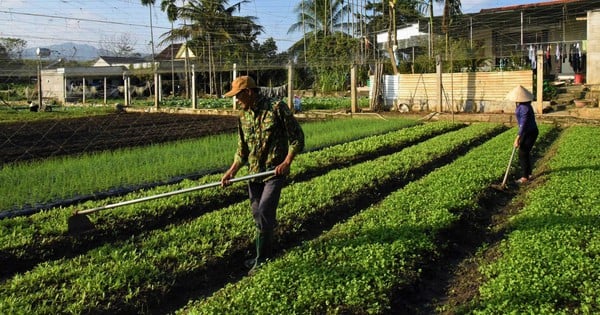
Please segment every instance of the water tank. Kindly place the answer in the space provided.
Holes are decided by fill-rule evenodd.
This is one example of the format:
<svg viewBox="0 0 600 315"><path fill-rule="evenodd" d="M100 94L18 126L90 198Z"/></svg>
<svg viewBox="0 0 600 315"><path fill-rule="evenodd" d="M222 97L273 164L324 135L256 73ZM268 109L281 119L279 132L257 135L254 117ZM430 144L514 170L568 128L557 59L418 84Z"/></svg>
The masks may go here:
<svg viewBox="0 0 600 315"><path fill-rule="evenodd" d="M36 51L36 55L39 57L46 57L50 56L51 52L51 50L47 48L37 48Z"/></svg>

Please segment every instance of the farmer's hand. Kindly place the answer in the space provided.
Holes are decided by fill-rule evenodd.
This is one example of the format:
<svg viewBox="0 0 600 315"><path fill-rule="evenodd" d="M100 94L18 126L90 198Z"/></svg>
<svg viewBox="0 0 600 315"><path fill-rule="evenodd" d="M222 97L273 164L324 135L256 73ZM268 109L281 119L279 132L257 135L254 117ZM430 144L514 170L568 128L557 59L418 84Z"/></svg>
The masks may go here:
<svg viewBox="0 0 600 315"><path fill-rule="evenodd" d="M275 168L275 175L288 175L290 171L290 163L286 161L284 161Z"/></svg>
<svg viewBox="0 0 600 315"><path fill-rule="evenodd" d="M227 172L222 176L221 181L221 187L225 187L231 185L230 179L234 177L228 172Z"/></svg>
<svg viewBox="0 0 600 315"><path fill-rule="evenodd" d="M515 139L514 143L514 147L517 148L519 147L520 143L520 136L517 136Z"/></svg>
<svg viewBox="0 0 600 315"><path fill-rule="evenodd" d="M240 167L234 164L225 172L221 179L221 187L225 187L231 185L231 184L230 180L235 177L236 174L239 168Z"/></svg>
<svg viewBox="0 0 600 315"><path fill-rule="evenodd" d="M295 154L288 152L288 153L284 161L275 168L275 175L287 175L290 173L290 169L292 162L295 158Z"/></svg>

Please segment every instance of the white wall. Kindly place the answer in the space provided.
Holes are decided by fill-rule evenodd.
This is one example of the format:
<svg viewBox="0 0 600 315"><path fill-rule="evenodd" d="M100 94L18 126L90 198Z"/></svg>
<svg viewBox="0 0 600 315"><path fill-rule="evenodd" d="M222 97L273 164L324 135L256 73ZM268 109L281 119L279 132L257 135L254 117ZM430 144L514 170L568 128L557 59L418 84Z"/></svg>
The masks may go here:
<svg viewBox="0 0 600 315"><path fill-rule="evenodd" d="M600 84L600 10L594 10L592 11L588 11L587 18L587 37L588 41L587 46L586 73L586 84Z"/></svg>
<svg viewBox="0 0 600 315"><path fill-rule="evenodd" d="M403 28L397 29L397 33L396 35L398 40L410 39L412 36L423 35L427 35L427 33L420 33L419 30L419 23L413 23L415 24L411 24L408 26ZM377 43L380 44L387 43L388 41L388 34L389 33L386 32L377 34Z"/></svg>

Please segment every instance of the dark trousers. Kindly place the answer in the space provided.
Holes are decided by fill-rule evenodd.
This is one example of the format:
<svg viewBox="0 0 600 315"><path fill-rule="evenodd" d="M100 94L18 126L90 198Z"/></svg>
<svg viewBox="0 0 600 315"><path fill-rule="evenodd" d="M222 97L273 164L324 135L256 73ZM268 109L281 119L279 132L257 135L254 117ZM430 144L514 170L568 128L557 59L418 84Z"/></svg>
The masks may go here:
<svg viewBox="0 0 600 315"><path fill-rule="evenodd" d="M274 229L277 224L276 214L276 210L279 202L281 191L284 185L285 177L275 177L264 182L260 181L254 182L249 182L248 186L251 205L253 215L257 228L262 232Z"/></svg>
<svg viewBox="0 0 600 315"><path fill-rule="evenodd" d="M538 136L538 129L530 132L526 132L520 137L519 150L518 155L519 153L519 161L522 173L522 177L528 178L532 173L532 165L531 152L534 144Z"/></svg>

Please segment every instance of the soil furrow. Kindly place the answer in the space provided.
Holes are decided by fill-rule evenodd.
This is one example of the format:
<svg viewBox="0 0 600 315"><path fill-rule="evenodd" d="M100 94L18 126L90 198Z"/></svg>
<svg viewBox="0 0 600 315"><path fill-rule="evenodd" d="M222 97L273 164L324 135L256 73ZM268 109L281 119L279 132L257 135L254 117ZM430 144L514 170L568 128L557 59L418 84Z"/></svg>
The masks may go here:
<svg viewBox="0 0 600 315"><path fill-rule="evenodd" d="M492 188L485 192L478 201L479 207L475 212L466 213L456 225L438 236L440 244L445 244L439 257L434 258L422 266L424 277L410 287L394 292L393 314L457 314L468 313L470 302L478 296L479 284L482 280L478 268L478 259L494 259L493 248L504 237L504 226L508 219L520 209L519 201L523 192L516 184L508 184L508 189L504 191L499 191ZM535 177L539 176L543 169L543 162L549 158L547 152L560 133L558 128L542 139L539 139L533 152L537 167ZM482 255L479 251L486 248Z"/></svg>

